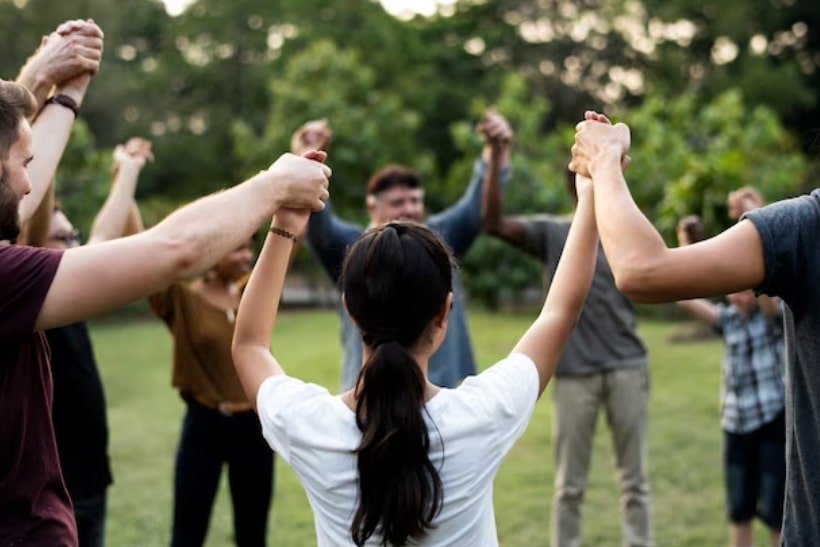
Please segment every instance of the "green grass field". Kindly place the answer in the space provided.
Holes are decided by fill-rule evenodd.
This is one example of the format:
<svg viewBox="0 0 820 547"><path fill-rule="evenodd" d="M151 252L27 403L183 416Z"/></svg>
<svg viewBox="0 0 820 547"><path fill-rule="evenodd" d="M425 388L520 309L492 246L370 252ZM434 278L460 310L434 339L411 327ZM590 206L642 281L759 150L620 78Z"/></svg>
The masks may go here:
<svg viewBox="0 0 820 547"><path fill-rule="evenodd" d="M92 333L107 393L115 483L109 492L108 544L117 547L167 545L170 527L173 461L184 404L170 386L170 337L158 321L119 324L93 324ZM640 329L649 347L652 379L650 407L650 455L656 537L658 546L714 546L726 544L721 465L721 436L718 411L721 341L715 340L693 344L670 344L668 337L677 324L644 322ZM551 461L551 395L548 391L538 404L529 428L505 460L495 483L495 510L501 546L547 546L553 477ZM288 373L336 389L340 348L337 337L338 323L334 311L282 313L273 349ZM584 513L584 539L587 546L615 546L620 544L618 489L612 470L612 452L604 416L600 417ZM269 535L271 546L307 546L315 544L312 516L304 493L290 469L278 460L274 503ZM469 319L479 366L484 368L505 355L531 320L531 316L472 312ZM213 514L207 544L211 547L233 545L231 508L224 475Z"/></svg>

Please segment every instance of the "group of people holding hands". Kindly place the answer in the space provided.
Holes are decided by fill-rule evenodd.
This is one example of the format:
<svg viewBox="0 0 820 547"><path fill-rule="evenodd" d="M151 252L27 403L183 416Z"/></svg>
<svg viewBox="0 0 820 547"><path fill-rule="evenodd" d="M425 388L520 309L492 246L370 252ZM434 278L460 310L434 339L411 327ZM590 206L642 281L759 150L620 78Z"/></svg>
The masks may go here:
<svg viewBox="0 0 820 547"><path fill-rule="evenodd" d="M93 20L67 22L46 38L14 83L0 80L0 241L0 340L0 545L102 545L106 487L112 482L106 454L105 402L84 319L146 297L174 338L173 381L186 405L175 469L172 545L203 545L221 468L228 463L237 545L264 545L273 482L273 451L295 470L314 512L317 545L498 545L492 499L494 477L508 451L526 428L535 405L549 382L554 380L556 481L552 529L553 545L580 545L580 515L597 413L604 407L614 440L626 545L654 545L646 446L647 356L629 299L642 302L682 301L756 291L782 300L788 346L786 396L766 409L753 431L785 416L785 502L781 527L776 509L766 508L774 540L793 546L820 544L820 480L813 456L820 444L820 374L815 330L820 317L820 257L812 254L820 228L820 193L743 212L738 224L715 237L670 249L632 200L624 174L630 146L630 129L590 110L577 125L568 181L577 204L572 219L503 217L501 203L508 172L513 131L500 113L487 110L477 128L485 143L463 197L447 210L426 219L423 186L413 169L391 164L367 181L366 203L371 225L361 228L335 217L328 203L331 170L326 164L330 130L326 121L308 122L293 135L292 150L243 183L185 205L151 228L144 229L134 197L137 176L152 156L149 142L134 138L114 151L114 183L85 246L54 200L53 176L91 78L99 68L104 36ZM478 375L469 340L457 262L484 230L540 258L550 281L541 311L504 358ZM302 237L340 288L343 353L341 393L298 380L298 363L280 363L270 349L291 253ZM733 546L749 547L757 491L729 503ZM727 332L755 308L730 299L741 317L701 305L693 313ZM253 270L253 236L265 223L271 223Z"/></svg>

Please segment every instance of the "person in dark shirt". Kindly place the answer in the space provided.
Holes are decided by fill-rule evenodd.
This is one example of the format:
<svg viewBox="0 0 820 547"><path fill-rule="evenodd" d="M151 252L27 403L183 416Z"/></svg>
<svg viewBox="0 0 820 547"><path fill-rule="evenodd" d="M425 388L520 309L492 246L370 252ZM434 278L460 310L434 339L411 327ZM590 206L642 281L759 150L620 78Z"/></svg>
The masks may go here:
<svg viewBox="0 0 820 547"><path fill-rule="evenodd" d="M72 501L80 547L101 547L104 543L104 528L106 512L106 490L113 480L108 456L108 432L104 391L86 322L76 323L44 331L51 351L51 363L54 391L52 414L61 470ZM114 180L108 198L95 219L88 245L115 238L123 232L131 210L138 177L142 168L151 157L151 144L144 139L134 138L114 149ZM53 203L53 186L23 231L25 238L17 243L65 251L81 244L79 234L60 207Z"/></svg>
<svg viewBox="0 0 820 547"><path fill-rule="evenodd" d="M72 505L61 473L52 419L52 377L44 331L116 309L204 269L246 240L281 207L321 211L328 196L330 169L323 164L327 154L309 151L302 158L288 153L245 182L185 206L149 230L136 236L63 250L42 249L12 244L0 244L0 363L0 544L52 547L75 547L78 543ZM44 105L33 128L28 120L38 111L35 96L20 84L0 81L0 241L14 241L20 233L20 226L41 203L68 138L79 102L67 94ZM91 75L83 68L62 89L69 93L86 88ZM88 25L92 23L70 22L68 27Z"/></svg>
<svg viewBox="0 0 820 547"><path fill-rule="evenodd" d="M606 116L587 111L584 121L577 125L571 169L577 173L590 174L594 184L596 219L603 246L619 289L638 302L655 303L725 295L753 288L758 293L781 298L785 304L786 371L786 486L780 544L790 546L820 546L820 480L816 455L820 449L820 366L820 346L817 334L820 330L820 256L817 250L820 237L820 190L816 189L809 194L783 200L743 214L737 224L707 240L671 250L633 200L621 169L621 156L630 143L630 129L624 124L610 125Z"/></svg>

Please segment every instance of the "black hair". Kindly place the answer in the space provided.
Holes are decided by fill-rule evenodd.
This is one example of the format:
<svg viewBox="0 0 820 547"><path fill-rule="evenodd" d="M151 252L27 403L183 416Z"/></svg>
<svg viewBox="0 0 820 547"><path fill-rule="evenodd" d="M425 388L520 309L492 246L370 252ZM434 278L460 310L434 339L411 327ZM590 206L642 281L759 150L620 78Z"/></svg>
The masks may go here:
<svg viewBox="0 0 820 547"><path fill-rule="evenodd" d="M427 343L432 322L442 311L452 287L453 258L440 238L427 228L414 222L396 221L369 230L350 248L343 265L342 286L348 311L360 329L363 341L372 352L363 366L357 386L356 421L363 437L356 451L358 462L359 501L350 529L354 543L361 546L375 533L382 535L382 544L403 545L411 538L418 540L424 536L442 507L443 489L438 471L429 458L430 441L424 413L426 379L410 351L420 343Z"/></svg>
<svg viewBox="0 0 820 547"><path fill-rule="evenodd" d="M367 182L366 191L368 195L377 195L386 190L399 186L413 189L422 187L422 183L416 172L409 168L401 165L391 164L374 173Z"/></svg>

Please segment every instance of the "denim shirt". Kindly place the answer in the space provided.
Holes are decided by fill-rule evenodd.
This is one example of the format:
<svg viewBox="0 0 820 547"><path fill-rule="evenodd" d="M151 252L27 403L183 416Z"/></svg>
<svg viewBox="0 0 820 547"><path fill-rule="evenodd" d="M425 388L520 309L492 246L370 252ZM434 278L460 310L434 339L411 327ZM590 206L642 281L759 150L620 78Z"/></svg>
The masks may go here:
<svg viewBox="0 0 820 547"><path fill-rule="evenodd" d="M430 358L428 372L430 381L436 385L449 388L455 387L466 377L477 372L467 327L464 292L458 273L454 271L453 281L454 303L448 321L448 330L442 345ZM427 219L426 224L440 235L451 248L457 261L462 258L481 232L481 208L483 181L487 165L480 159L475 162L470 182L463 196L451 207ZM306 241L334 283L338 283L346 250L364 231L362 227L342 220L334 215L328 203L323 211L312 214L307 228ZM343 346L341 388L343 392L355 385L362 363L362 345L360 333L340 304L341 336ZM504 167L501 176L503 185L508 177L509 169Z"/></svg>

